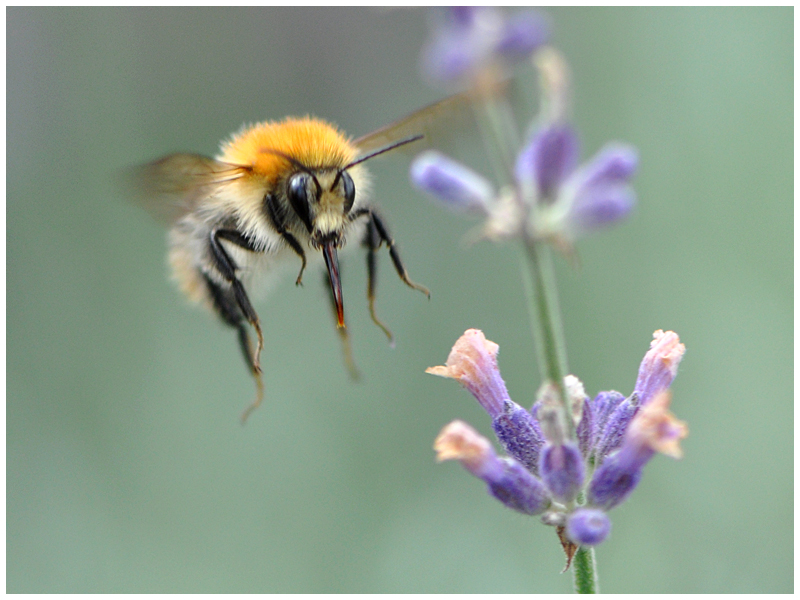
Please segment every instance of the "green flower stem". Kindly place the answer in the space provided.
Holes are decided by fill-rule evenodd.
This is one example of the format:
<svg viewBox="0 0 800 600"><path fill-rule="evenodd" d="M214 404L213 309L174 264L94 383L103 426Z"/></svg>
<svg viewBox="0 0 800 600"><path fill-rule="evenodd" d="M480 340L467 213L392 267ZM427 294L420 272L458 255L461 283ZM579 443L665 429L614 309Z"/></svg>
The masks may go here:
<svg viewBox="0 0 800 600"><path fill-rule="evenodd" d="M551 381L557 388L569 440L577 438L571 409L564 385L564 377L568 372L566 349L558 301L551 251L546 243L536 241L523 231L522 275L528 300L529 313L539 369L543 381ZM495 94L490 85L474 99L473 106L480 130L500 186L514 182L514 157L519 146L518 134L512 111L504 94ZM576 591L580 593L593 593L597 591L596 568L593 548L580 548L574 557L573 564ZM523 198L518 198L522 209L527 204Z"/></svg>
<svg viewBox="0 0 800 600"><path fill-rule="evenodd" d="M578 593L599 593L595 555L594 548L590 547L581 546L576 553L573 562L573 569L575 581L575 591Z"/></svg>
<svg viewBox="0 0 800 600"><path fill-rule="evenodd" d="M558 303L557 293L550 249L543 243L539 243L527 237L523 237L524 251L523 279L527 294L532 333L535 341L539 368L542 379L551 381L557 388L564 411L564 420L569 439L575 439L575 426L564 386L564 377L568 372L565 344Z"/></svg>

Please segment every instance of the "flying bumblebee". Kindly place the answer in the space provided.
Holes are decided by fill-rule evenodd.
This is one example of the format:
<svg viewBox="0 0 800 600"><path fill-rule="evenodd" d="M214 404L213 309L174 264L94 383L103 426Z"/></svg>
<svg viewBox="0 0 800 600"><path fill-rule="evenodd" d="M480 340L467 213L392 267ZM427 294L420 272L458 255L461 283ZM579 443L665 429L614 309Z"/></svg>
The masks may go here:
<svg viewBox="0 0 800 600"><path fill-rule="evenodd" d="M294 259L301 263L295 284L300 285L308 262L322 255L327 270L334 312L350 372L354 372L344 320L342 289L337 251L354 238L366 248L368 277L367 294L370 317L392 341L392 334L375 314L376 251L385 243L397 273L405 284L431 297L427 288L411 281L385 223L368 199L369 177L363 163L372 157L421 140L427 123L459 101L454 97L425 108L396 123L355 140L348 139L335 125L310 117L269 121L246 127L223 143L215 159L195 154L172 154L133 170L133 181L138 199L151 213L170 222L167 251L173 277L188 299L206 305L228 325L236 329L244 359L255 380L257 392L254 402L243 414L243 421L260 403L264 394L260 356L264 344L261 323L247 293L253 277L272 271L287 260ZM250 339L248 324L256 334L255 348Z"/></svg>

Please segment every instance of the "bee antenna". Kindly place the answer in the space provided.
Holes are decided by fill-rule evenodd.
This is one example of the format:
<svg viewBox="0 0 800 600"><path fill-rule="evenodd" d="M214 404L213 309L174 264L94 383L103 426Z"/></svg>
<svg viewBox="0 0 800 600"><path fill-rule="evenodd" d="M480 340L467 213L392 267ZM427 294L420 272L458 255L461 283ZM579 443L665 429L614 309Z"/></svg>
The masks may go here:
<svg viewBox="0 0 800 600"><path fill-rule="evenodd" d="M409 137L377 150L371 153L361 157L343 167L340 171L344 171L354 166L374 157L402 146L419 140L424 138L424 134L419 134Z"/></svg>
<svg viewBox="0 0 800 600"><path fill-rule="evenodd" d="M376 156L390 151L399 147L419 140L424 138L424 134L418 134L394 143L361 157L339 169L330 189L334 189L339 181L343 172L350 168Z"/></svg>

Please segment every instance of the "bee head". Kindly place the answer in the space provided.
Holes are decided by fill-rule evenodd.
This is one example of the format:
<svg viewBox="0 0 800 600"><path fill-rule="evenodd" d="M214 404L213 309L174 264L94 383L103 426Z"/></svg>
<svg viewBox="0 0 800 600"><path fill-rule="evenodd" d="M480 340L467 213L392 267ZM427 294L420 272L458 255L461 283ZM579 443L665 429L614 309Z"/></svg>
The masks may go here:
<svg viewBox="0 0 800 600"><path fill-rule="evenodd" d="M286 180L286 197L292 210L305 227L310 237L312 245L318 248L321 243L334 239L339 247L342 243L342 233L354 204L356 191L352 177L345 170L329 169L297 171Z"/></svg>
<svg viewBox="0 0 800 600"><path fill-rule="evenodd" d="M346 224L351 221L350 214L354 206L356 191L355 184L348 170L373 157L398 147L420 139L421 134L395 143L361 157L343 166L319 167L310 167L293 157L278 150L262 149L261 152L274 154L282 157L293 167L293 171L284 181L284 193L291 210L305 227L308 234L310 243L314 248L322 251L328 272L337 313L338 327L344 327L343 304L337 250L346 243L343 235Z"/></svg>

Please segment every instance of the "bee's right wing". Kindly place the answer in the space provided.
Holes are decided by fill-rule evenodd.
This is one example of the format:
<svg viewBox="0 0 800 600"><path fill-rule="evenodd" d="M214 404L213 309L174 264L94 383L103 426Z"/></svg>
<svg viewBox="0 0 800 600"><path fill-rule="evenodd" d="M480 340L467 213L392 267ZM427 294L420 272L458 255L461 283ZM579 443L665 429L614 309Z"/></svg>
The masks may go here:
<svg viewBox="0 0 800 600"><path fill-rule="evenodd" d="M170 224L192 210L203 200L211 195L216 187L241 177L249 170L245 167L226 163L200 155L190 154L172 154L152 162L131 169L124 175L125 183L137 203L158 219Z"/></svg>
<svg viewBox="0 0 800 600"><path fill-rule="evenodd" d="M445 98L427 106L375 131L354 140L354 144L362 156L394 144L399 141L422 135L420 140L403 147L403 151L414 154L428 147L440 147L450 144L454 135L466 131L477 131L474 109L481 99L474 91L465 91ZM495 84L491 88L482 90L483 95L500 95L508 89L510 83L504 80Z"/></svg>

